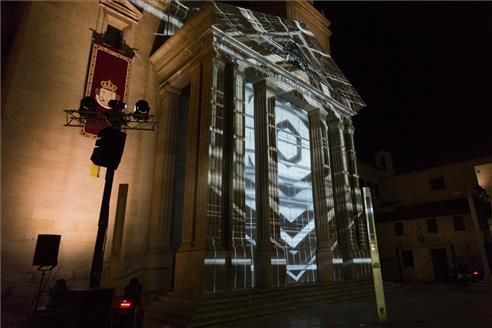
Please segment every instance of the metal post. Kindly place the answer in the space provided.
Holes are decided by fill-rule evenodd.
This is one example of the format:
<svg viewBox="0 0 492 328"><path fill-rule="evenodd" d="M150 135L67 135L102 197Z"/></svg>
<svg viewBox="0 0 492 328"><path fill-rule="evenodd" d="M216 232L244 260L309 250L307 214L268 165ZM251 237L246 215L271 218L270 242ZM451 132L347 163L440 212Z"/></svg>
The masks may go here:
<svg viewBox="0 0 492 328"><path fill-rule="evenodd" d="M379 322L383 323L387 321L387 314L385 302L383 281L382 278L379 254L377 240L373 209L370 188L363 186L362 191L364 203L364 208L366 217L371 257L373 278L377 305Z"/></svg>
<svg viewBox="0 0 492 328"><path fill-rule="evenodd" d="M107 168L105 178L105 184L101 206L100 211L97 236L91 268L89 288L99 288L100 286L103 264L106 234L109 218L109 207L114 174L115 170L112 168Z"/></svg>
<svg viewBox="0 0 492 328"><path fill-rule="evenodd" d="M38 307L42 292L43 289L43 285L45 274L47 270L41 270L39 271L42 271L42 274L39 286L38 292L36 296L35 301L33 312L33 318L36 316ZM37 269L39 270L39 268Z"/></svg>
<svg viewBox="0 0 492 328"><path fill-rule="evenodd" d="M489 268L487 255L485 249L485 241L484 234L480 227L479 223L479 219L474 200L473 196L469 195L467 198L471 216L473 228L476 239L481 261L482 262L484 277L484 281L492 282L492 276Z"/></svg>

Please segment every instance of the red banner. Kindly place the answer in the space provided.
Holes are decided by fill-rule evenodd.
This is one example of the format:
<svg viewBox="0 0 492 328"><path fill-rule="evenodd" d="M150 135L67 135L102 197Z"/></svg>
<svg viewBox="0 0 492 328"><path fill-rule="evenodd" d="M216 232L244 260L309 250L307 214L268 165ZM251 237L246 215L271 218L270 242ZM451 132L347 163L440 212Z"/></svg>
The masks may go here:
<svg viewBox="0 0 492 328"><path fill-rule="evenodd" d="M111 110L108 104L109 101L115 99L126 103L127 99L129 81L132 57L127 55L107 46L94 42L93 44L88 73L86 89L85 95L93 97L97 101L96 119L88 119L84 130L85 134L97 135L98 131L106 127L105 113Z"/></svg>

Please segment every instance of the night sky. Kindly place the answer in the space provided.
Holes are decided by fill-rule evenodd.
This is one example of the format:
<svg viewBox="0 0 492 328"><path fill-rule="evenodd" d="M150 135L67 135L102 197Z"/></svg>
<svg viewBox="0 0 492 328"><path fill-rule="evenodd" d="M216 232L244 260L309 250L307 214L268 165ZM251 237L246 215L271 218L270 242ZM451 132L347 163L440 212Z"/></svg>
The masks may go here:
<svg viewBox="0 0 492 328"><path fill-rule="evenodd" d="M323 11L330 21L333 34L331 38L332 56L368 105L354 119L356 130L356 144L359 158L368 160L380 149L391 150L397 167L437 154L457 149L466 149L478 144L492 149L492 3L482 2L472 3L466 2L328 2L315 2L315 6Z"/></svg>

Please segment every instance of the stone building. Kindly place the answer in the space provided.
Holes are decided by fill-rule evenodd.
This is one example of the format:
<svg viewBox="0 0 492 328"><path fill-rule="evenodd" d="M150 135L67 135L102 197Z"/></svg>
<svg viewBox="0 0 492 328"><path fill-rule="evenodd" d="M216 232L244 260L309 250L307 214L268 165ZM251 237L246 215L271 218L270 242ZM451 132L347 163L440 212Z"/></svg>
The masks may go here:
<svg viewBox="0 0 492 328"><path fill-rule="evenodd" d="M274 3L239 2L244 8L218 2L140 1L117 0L96 2L44 2L20 3L9 8L15 20L2 77L2 226L2 296L17 297L33 295L40 276L31 265L37 234L61 234L59 262L50 279L65 278L70 287L87 287L104 179L90 176L90 157L95 143L86 129L65 127L65 109L76 109L82 96L91 95L96 49L126 61L122 85L103 77L95 92L105 92L130 104L145 98L159 121L155 132L128 130L125 152L115 177L105 255L103 286L124 286L132 276L139 276L147 293L170 290L184 294L214 293L229 290L276 287L346 279L366 279L369 275L367 240L355 156L351 119L365 104L329 55L329 21L307 1Z"/></svg>
<svg viewBox="0 0 492 328"><path fill-rule="evenodd" d="M489 150L485 148L481 152L473 153L456 152L448 156L436 156L435 160L423 159L418 167L409 168L388 174L387 170L381 170L377 181L380 189L379 203L376 207L376 222L383 275L384 280L397 281L425 281L446 280L450 271L454 269L462 272L476 269L485 273L485 278L490 278L492 258L492 220L490 212L490 198L484 197L491 186L491 173L492 157Z"/></svg>

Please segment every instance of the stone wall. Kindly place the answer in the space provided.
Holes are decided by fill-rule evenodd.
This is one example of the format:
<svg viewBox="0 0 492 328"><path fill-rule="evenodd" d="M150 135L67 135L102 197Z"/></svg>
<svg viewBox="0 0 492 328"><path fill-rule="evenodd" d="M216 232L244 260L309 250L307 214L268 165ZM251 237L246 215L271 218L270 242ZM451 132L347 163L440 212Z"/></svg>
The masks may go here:
<svg viewBox="0 0 492 328"><path fill-rule="evenodd" d="M38 234L62 234L58 260L59 264L50 277L50 285L58 278L65 278L71 288L84 288L88 286L88 280L104 183L104 168L99 178L89 177L90 159L95 140L80 136L78 128L64 128L65 116L61 109L77 108L83 95L91 44L92 29L96 29L101 12L98 2L34 2L30 10L5 106L2 111L2 295L20 297L34 295L41 274L31 265ZM142 259L146 249L156 134L152 132L129 131L125 151L114 181L106 253L106 259L110 255L112 227L114 219L118 185L124 183L129 186L122 254L121 276L130 275L120 283L125 283L132 274L141 274ZM144 13L143 18L124 35L129 45L138 49L138 54L133 63L128 102L132 106L138 99L145 98L153 110L159 107L155 74L148 58L159 19Z"/></svg>

